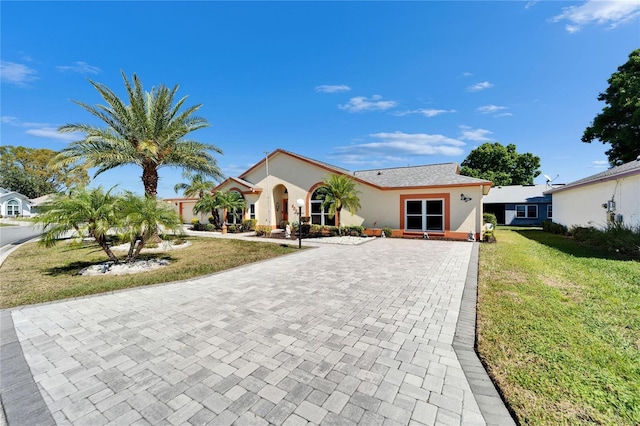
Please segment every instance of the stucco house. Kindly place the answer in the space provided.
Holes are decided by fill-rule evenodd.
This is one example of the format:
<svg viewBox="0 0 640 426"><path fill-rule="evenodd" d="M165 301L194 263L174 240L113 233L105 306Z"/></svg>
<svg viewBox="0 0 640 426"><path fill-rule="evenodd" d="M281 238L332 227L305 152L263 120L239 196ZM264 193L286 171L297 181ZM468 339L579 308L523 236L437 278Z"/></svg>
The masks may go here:
<svg viewBox="0 0 640 426"><path fill-rule="evenodd" d="M25 195L0 187L0 214L3 217L15 217L20 216L27 217L31 215L31 201Z"/></svg>
<svg viewBox="0 0 640 426"><path fill-rule="evenodd" d="M569 227L576 226L592 226L598 228L604 228L610 222L617 221L633 226L640 226L640 156L638 159L612 168L605 171L545 192L545 195L553 195L553 221Z"/></svg>
<svg viewBox="0 0 640 426"><path fill-rule="evenodd" d="M483 208L485 213L491 213L495 215L498 224L503 225L530 226L540 226L544 220L552 220L553 215L552 206L552 195L543 193L551 188L546 185L520 185L498 186L493 187L488 195L483 198Z"/></svg>
<svg viewBox="0 0 640 426"><path fill-rule="evenodd" d="M466 240L471 232L478 240L482 227L482 199L491 189L492 182L460 175L458 164L452 163L357 171L353 172L290 152L278 148L239 176L229 178L212 190L217 191L231 190L240 193L246 201L246 210L236 217L229 216L227 220L232 223L247 219L256 219L258 224L275 228L283 221L298 221L297 199L303 200L302 216L309 216L312 224L335 225L335 218L330 218L322 208L317 191L324 179L332 174L343 174L351 176L357 183L361 207L354 215L343 210L341 220L342 225L359 225L369 229L392 228L394 235L410 237L422 237L426 232L429 237ZM192 209L196 199L175 198L164 200L174 205L185 222L189 222L193 215Z"/></svg>

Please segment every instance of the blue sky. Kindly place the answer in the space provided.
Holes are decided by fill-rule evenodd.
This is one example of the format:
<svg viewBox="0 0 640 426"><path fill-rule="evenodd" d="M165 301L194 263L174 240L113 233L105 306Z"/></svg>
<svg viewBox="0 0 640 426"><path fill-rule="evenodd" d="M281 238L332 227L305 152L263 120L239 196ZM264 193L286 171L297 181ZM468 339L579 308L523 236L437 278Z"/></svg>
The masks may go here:
<svg viewBox="0 0 640 426"><path fill-rule="evenodd" d="M58 126L68 123L95 123L92 116L70 100L99 105L102 100L86 79L102 82L124 97L121 70L130 77L135 72L149 91L154 85L181 86L177 95L188 96L187 105L204 104L199 112L212 126L193 133L193 138L219 147L225 152L217 160L226 176L236 176L263 158L265 152L281 148L352 170L452 162L461 163L471 150L485 142L515 143L519 152L530 152L542 158L542 173L557 178L556 183L576 180L606 169L605 144L580 142L583 131L604 106L596 97L608 87L607 80L640 44L640 0L605 1L289 2L56 2L2 1L1 7L1 144L61 150L75 138L55 132ZM139 168L123 167L103 174L92 182L143 193ZM163 168L158 190L160 197L176 197L173 186L182 180L180 170ZM542 174L535 183L545 183Z"/></svg>

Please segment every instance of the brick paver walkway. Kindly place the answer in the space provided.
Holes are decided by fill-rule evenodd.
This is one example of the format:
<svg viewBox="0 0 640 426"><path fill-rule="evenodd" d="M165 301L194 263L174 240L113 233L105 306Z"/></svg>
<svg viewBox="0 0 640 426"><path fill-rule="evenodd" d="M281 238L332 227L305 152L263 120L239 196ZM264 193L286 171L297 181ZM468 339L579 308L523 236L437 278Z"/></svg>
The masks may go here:
<svg viewBox="0 0 640 426"><path fill-rule="evenodd" d="M206 425L300 425L311 424L334 425L485 424L488 419L482 414L453 345L473 243L380 239L358 246L329 245L198 279L12 310L11 317L27 363L48 410L56 424L91 425ZM29 404L12 408L14 418L29 419ZM3 377L12 377L5 364Z"/></svg>

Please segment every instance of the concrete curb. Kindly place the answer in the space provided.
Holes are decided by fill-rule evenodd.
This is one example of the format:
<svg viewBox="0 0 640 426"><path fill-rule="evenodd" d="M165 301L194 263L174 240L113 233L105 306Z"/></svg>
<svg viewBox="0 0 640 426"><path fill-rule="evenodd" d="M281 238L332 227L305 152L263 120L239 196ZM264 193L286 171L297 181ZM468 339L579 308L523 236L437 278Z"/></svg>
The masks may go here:
<svg viewBox="0 0 640 426"><path fill-rule="evenodd" d="M453 342L453 347L478 405L487 425L503 426L516 424L505 404L477 355L475 350L476 334L476 314L478 277L479 243L475 242L473 247L466 278L459 315Z"/></svg>

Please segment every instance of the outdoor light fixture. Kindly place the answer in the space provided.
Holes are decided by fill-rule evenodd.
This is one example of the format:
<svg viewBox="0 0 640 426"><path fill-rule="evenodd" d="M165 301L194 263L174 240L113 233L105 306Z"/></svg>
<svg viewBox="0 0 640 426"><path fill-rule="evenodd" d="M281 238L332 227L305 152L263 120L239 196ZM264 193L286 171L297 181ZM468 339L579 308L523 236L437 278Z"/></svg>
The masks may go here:
<svg viewBox="0 0 640 426"><path fill-rule="evenodd" d="M468 197L463 194L460 195L460 200L466 202L470 201L473 199L470 197Z"/></svg>
<svg viewBox="0 0 640 426"><path fill-rule="evenodd" d="M301 223L302 208L304 204L304 200L302 199L297 199L296 204L298 207L298 233L299 245L299 249L301 249L302 231L302 221Z"/></svg>

